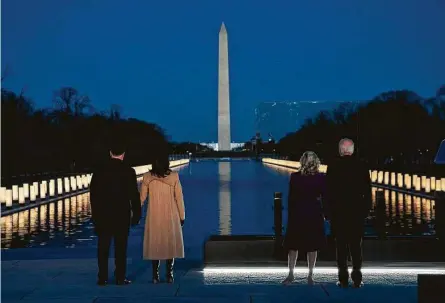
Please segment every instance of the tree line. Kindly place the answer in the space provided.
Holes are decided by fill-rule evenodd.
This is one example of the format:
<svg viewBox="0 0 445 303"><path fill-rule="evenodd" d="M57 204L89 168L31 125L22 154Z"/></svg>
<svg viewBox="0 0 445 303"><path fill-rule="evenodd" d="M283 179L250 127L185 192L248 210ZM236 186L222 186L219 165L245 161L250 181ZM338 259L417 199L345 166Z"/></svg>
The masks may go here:
<svg viewBox="0 0 445 303"><path fill-rule="evenodd" d="M109 140L116 135L124 139L128 147L126 161L133 166L151 163L157 152L170 152L171 147L163 131L158 125L131 118L123 118L119 107L113 104L109 111L103 111L99 112L95 110L90 99L72 87L63 87L54 92L53 108L40 109L36 108L31 100L22 93L18 94L5 88L1 90L2 105L1 118L1 132L2 164L1 168L2 178L19 175L45 172L68 171L75 172L87 170L92 170L103 162L108 156Z"/></svg>
<svg viewBox="0 0 445 303"><path fill-rule="evenodd" d="M445 137L445 84L437 92L435 97L426 99L419 97L416 93L407 90L393 91L383 93L366 103L359 105L348 103L342 104L330 112L325 111L321 112L313 119L307 119L301 129L282 138L277 145L278 152L293 159L297 159L305 150L312 150L318 153L325 163L329 163L332 159L338 155L338 143L341 138L348 137L356 141L356 151L360 158L367 161L369 165L376 168L381 167L400 169L406 169L406 167L414 167L419 170L425 170L432 166L435 154L440 143Z"/></svg>

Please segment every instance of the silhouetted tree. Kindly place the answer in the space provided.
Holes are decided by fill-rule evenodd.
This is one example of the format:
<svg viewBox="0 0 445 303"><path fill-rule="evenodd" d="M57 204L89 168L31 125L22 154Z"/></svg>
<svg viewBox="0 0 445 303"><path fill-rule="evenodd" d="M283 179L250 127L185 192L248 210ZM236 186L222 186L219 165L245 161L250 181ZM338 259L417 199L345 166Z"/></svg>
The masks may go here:
<svg viewBox="0 0 445 303"><path fill-rule="evenodd" d="M126 138L128 145L126 160L132 165L141 165L151 163L155 153L160 149L168 151L170 147L162 129L154 124L134 119L122 119L118 106L112 106L113 113L85 113L86 109L92 108L91 101L87 96L80 95L75 88L66 87L58 90L54 95L55 109L35 109L31 101L22 94L18 95L11 91L2 89L2 110L1 114L2 132L2 178L23 174L27 174L47 172L92 169L108 157L108 147L110 136L118 130Z"/></svg>
<svg viewBox="0 0 445 303"><path fill-rule="evenodd" d="M294 159L298 159L305 150L314 150L327 162L338 154L337 143L343 137L349 137L357 143L357 151L360 157L366 159L373 166L388 165L399 167L410 165L416 165L424 168L430 164L440 141L445 138L445 102L441 101L445 88L440 88L435 98L423 99L413 92L407 90L386 92L377 96L366 105L356 106L352 104L342 104L330 113L322 112L313 119L307 119L300 130L289 134L280 140L278 147L280 153Z"/></svg>
<svg viewBox="0 0 445 303"><path fill-rule="evenodd" d="M78 91L74 88L70 87L64 87L54 92L54 97L53 102L55 103L56 107L60 109L64 112L78 116L84 114L84 111L91 106L91 102L88 96L84 95L80 95Z"/></svg>

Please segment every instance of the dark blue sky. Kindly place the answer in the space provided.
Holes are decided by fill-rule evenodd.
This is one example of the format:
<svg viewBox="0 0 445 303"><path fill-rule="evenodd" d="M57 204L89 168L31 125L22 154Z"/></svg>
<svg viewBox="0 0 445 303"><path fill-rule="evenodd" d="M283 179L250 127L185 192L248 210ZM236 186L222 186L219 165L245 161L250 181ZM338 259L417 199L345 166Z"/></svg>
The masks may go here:
<svg viewBox="0 0 445 303"><path fill-rule="evenodd" d="M90 96L94 105L99 109L107 110L113 103L122 105L124 115L158 123L175 140L214 141L217 137L217 86L218 32L222 21L226 22L229 38L232 121L232 140L244 141L254 133L254 108L260 101L275 100L360 100L371 98L381 92L393 89L412 89L422 96L433 96L440 85L445 84L445 0L250 0L202 1L186 0L164 1L140 0L2 0L2 67L9 66L10 74L3 85L18 91L23 87L38 106L50 107L53 90L63 86L71 86Z"/></svg>

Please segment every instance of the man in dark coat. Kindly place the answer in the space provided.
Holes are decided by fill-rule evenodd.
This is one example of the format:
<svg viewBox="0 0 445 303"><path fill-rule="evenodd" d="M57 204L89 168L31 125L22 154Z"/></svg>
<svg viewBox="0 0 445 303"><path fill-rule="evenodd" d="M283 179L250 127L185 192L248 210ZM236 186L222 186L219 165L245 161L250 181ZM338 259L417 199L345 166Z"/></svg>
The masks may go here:
<svg viewBox="0 0 445 303"><path fill-rule="evenodd" d="M349 251L352 259L353 269L351 276L354 288L363 286L361 269L362 263L362 240L364 233L364 219L367 217L372 206L371 193L371 182L368 169L361 163L357 157L353 156L354 150L354 144L352 140L348 139L342 139L339 144L339 149L340 157L333 163L328 165L327 178L327 197L328 201L327 210L327 216L331 221L332 233L336 240L338 275L339 280L337 284L341 287L348 287L349 274L347 262L348 258Z"/></svg>
<svg viewBox="0 0 445 303"><path fill-rule="evenodd" d="M134 169L124 163L125 147L120 140L116 140L112 145L110 152L110 158L106 164L100 169L93 173L90 188L90 200L92 212L92 219L96 233L98 237L98 265L99 269L98 278L98 285L106 285L108 278L108 260L111 241L113 238L115 249L115 277L117 285L126 285L132 283L126 277L127 244L130 225L138 225L141 215L141 206L138 189L136 173Z"/></svg>

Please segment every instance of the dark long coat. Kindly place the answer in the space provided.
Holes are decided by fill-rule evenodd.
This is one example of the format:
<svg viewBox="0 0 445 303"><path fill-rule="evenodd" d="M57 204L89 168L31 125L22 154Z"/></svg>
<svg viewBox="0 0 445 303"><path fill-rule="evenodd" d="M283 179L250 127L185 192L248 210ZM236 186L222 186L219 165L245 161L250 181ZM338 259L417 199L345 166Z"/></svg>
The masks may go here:
<svg viewBox="0 0 445 303"><path fill-rule="evenodd" d="M322 249L326 244L326 240L324 226L324 219L322 203L325 192L325 176L321 174L309 175L303 175L299 172L291 174L289 186L288 203L288 219L286 233L284 241L284 247L289 250L299 250L307 252L312 252Z"/></svg>
<svg viewBox="0 0 445 303"><path fill-rule="evenodd" d="M367 217L372 206L371 191L371 183L369 171L364 164L354 156L344 156L337 159L332 163L328 165L327 176L327 202L326 216L331 220L332 232L335 237L342 236L363 236L364 230L364 219Z"/></svg>
<svg viewBox="0 0 445 303"><path fill-rule="evenodd" d="M99 233L103 232L107 233L128 231L132 221L139 222L141 215L141 206L135 170L122 161L117 159L111 159L100 169L93 173L90 188L90 199L93 223L97 232Z"/></svg>

